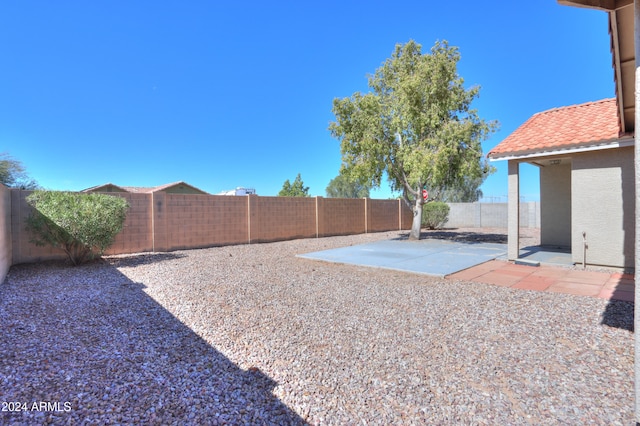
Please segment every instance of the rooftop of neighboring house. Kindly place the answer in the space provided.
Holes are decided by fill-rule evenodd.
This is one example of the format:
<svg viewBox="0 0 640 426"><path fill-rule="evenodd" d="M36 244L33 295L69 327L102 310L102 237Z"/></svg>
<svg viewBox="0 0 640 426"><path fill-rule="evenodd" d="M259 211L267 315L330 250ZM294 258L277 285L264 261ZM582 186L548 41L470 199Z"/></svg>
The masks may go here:
<svg viewBox="0 0 640 426"><path fill-rule="evenodd" d="M183 181L171 183L153 187L118 186L112 183L108 183L85 189L81 192L118 192L141 193L151 193L163 191L173 193L209 194L208 193Z"/></svg>

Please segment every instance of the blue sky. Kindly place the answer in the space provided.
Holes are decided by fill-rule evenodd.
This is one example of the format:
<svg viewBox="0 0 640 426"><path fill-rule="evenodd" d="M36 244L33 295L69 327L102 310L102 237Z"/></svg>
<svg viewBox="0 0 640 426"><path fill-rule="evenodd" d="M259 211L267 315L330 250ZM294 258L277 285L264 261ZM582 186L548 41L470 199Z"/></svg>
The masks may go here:
<svg viewBox="0 0 640 426"><path fill-rule="evenodd" d="M427 51L438 39L460 48L459 73L468 85L481 85L480 97L474 104L482 118L500 121L501 129L482 145L486 153L537 111L615 96L605 12L562 6L551 0L531 2L335 1L237 1L63 1L25 1L0 3L0 149L21 161L31 176L47 189L77 190L109 182L124 186L153 186L182 180L213 194L240 186L256 188L259 195L276 195L284 182L300 173L311 194L324 196L327 183L338 174L341 161L339 144L328 132L333 99L368 90L366 77L391 55L395 45L414 38ZM495 162L498 170L481 188L489 198L507 195L506 162ZM527 201L538 198L537 170L531 166L523 168L522 193ZM386 184L371 197L386 198L391 195Z"/></svg>

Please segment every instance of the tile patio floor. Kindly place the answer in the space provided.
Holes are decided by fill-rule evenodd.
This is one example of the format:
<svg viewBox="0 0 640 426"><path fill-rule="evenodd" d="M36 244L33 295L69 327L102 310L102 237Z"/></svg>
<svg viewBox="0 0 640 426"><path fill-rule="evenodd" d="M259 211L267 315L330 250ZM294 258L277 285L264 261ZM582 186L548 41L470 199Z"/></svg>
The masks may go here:
<svg viewBox="0 0 640 426"><path fill-rule="evenodd" d="M446 276L450 278L485 283L514 288L588 296L601 298L609 300L620 300L633 302L635 289L634 278L632 274L586 271L544 265L538 266L518 265L505 261L493 260Z"/></svg>

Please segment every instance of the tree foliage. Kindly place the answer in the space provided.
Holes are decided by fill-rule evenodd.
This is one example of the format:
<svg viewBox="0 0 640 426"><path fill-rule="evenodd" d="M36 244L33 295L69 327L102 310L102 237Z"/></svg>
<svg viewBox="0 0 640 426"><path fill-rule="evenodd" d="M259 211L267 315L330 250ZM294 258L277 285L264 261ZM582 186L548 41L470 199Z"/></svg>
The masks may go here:
<svg viewBox="0 0 640 426"><path fill-rule="evenodd" d="M373 187L379 187L385 172L394 191L401 191L403 199L413 209L414 217L410 238L420 238L420 231L423 201L421 193L423 188L429 190L430 200L438 200L446 187L460 187L465 180L479 177L491 170L482 154L481 142L496 129L497 123L484 121L470 105L479 94L479 87L464 88L464 80L457 74L457 64L461 55L456 47L450 47L446 41L436 42L427 55L422 53L420 44L410 41L403 45L397 44L393 53L368 79L371 92L364 94L357 92L347 98L333 100L333 110L336 120L329 125L332 136L340 140L343 163L342 173L360 181L366 181Z"/></svg>
<svg viewBox="0 0 640 426"><path fill-rule="evenodd" d="M326 188L326 196L329 198L368 198L370 193L370 187L355 180L344 174L340 174L331 180Z"/></svg>
<svg viewBox="0 0 640 426"><path fill-rule="evenodd" d="M102 255L106 249L112 245L115 237L122 229L128 207L127 201L119 197L95 193L81 193L54 191L39 191L34 192L27 197L27 201L32 210L27 220L27 228L31 233L32 237L31 242L39 246L48 245L62 249L67 255L72 263L76 265Z"/></svg>
<svg viewBox="0 0 640 426"><path fill-rule="evenodd" d="M487 178L489 173L484 173L482 176L473 178L467 177L458 185L454 187L448 187L443 190L440 199L444 202L458 203L477 202L482 198L483 194L482 190L480 188L482 184ZM492 166L489 171L492 172L495 170Z"/></svg>
<svg viewBox="0 0 640 426"><path fill-rule="evenodd" d="M283 186L278 195L286 197L309 197L309 187L305 187L303 182L301 178L301 174L299 172L292 184L288 179L284 182Z"/></svg>
<svg viewBox="0 0 640 426"><path fill-rule="evenodd" d="M6 153L0 153L0 182L6 186L12 188L17 188L30 190L37 189L39 186L36 181L29 177L24 167L21 162L15 159Z"/></svg>

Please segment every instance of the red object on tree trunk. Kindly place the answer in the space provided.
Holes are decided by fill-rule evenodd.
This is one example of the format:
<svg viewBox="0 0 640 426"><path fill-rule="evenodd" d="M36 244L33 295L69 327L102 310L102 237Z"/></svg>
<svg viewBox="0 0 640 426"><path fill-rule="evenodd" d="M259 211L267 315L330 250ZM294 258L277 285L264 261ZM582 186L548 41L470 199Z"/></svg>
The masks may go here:
<svg viewBox="0 0 640 426"><path fill-rule="evenodd" d="M422 191L422 195L425 202L428 198L428 193L426 189L424 189Z"/></svg>

